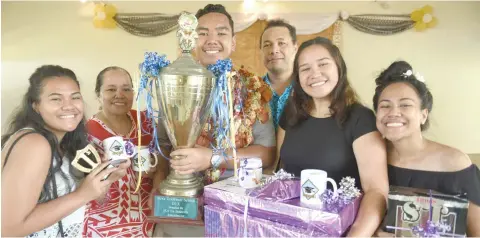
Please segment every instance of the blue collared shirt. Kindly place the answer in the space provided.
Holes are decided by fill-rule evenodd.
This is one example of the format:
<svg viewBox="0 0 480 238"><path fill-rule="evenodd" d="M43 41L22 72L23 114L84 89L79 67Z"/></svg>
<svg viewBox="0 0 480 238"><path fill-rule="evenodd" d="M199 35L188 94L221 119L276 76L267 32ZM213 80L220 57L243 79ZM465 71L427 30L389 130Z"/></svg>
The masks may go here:
<svg viewBox="0 0 480 238"><path fill-rule="evenodd" d="M288 100L290 94L292 90L292 84L289 85L285 90L282 95L278 95L272 87L271 83L269 79L268 74L266 74L263 78L264 81L269 85L271 90L272 90L272 98L269 102L272 114L275 130L277 130L279 121L282 114L284 110L284 108Z"/></svg>

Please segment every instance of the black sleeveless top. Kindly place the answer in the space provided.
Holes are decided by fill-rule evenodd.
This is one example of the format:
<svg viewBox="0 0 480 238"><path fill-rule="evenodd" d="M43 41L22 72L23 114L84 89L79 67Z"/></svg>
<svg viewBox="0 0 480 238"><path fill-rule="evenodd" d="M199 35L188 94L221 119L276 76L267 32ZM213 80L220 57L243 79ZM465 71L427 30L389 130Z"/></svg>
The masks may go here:
<svg viewBox="0 0 480 238"><path fill-rule="evenodd" d="M361 189L359 170L353 148L353 142L357 139L364 135L377 130L375 116L372 110L360 104L353 104L349 116L341 129L334 117L320 118L316 118L309 116L307 120L292 128L288 127L286 111L284 112L280 120L279 126L285 130L285 137L280 152L280 158L286 171L300 177L302 169L320 169L326 171L330 177L339 183L343 177L349 176L355 178L356 186Z"/></svg>
<svg viewBox="0 0 480 238"><path fill-rule="evenodd" d="M464 169L458 171L448 172L426 171L409 169L388 165L388 173L390 185L426 189L431 189L442 193L455 195L460 194L466 194L469 201L480 206L480 170L474 163L472 165Z"/></svg>

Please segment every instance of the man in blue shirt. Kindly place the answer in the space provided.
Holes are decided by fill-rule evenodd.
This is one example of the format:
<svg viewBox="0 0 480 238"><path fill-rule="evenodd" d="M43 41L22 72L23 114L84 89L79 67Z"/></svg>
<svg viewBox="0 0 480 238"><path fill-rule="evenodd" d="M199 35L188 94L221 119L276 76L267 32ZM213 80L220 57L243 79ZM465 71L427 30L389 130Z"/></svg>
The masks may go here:
<svg viewBox="0 0 480 238"><path fill-rule="evenodd" d="M295 56L297 49L296 28L293 26L282 20L272 20L268 22L262 34L260 45L264 64L268 71L267 73L263 78L267 84L269 84L272 90L273 94L270 104L275 130L278 128L278 123L286 103L292 90L291 77L293 70L293 65Z"/></svg>

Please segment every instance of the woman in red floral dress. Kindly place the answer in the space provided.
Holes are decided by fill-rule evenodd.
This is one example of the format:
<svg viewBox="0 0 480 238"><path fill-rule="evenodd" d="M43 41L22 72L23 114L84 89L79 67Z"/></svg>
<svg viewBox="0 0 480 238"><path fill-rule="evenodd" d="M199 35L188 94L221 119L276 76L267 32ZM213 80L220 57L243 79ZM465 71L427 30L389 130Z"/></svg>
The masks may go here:
<svg viewBox="0 0 480 238"><path fill-rule="evenodd" d="M87 237L150 237L155 224L147 221L147 217L151 215L151 209L148 205L148 201L153 185L153 172L165 174L166 162L160 155L157 168L143 174L139 191L135 193L138 181L138 174L130 167L123 178L113 184L102 201L92 201L87 207L85 218L83 235ZM97 78L95 91L101 105L101 110L87 122L87 128L89 135L89 141L93 143L102 157L104 153L102 143L104 139L114 136L120 136L136 145L138 141L137 134L137 111L131 109L134 95L130 74L124 69L117 67L108 67L100 72ZM141 117L142 135L141 142L142 146L148 146L152 139L151 133L152 128L143 111Z"/></svg>

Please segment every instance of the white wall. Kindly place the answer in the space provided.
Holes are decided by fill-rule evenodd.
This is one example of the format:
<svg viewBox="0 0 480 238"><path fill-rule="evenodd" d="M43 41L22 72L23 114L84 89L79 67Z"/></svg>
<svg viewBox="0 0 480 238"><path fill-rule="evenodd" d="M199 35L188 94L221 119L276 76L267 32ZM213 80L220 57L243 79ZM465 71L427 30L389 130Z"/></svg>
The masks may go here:
<svg viewBox="0 0 480 238"><path fill-rule="evenodd" d="M343 28L343 41L342 50L348 66L350 80L366 104L371 105L374 88L374 77L394 60L403 59L411 63L415 69L423 74L434 96L434 106L431 129L427 132L427 136L433 139L459 148L467 153L480 153L480 2L427 2L434 7L434 14L439 20L439 26L422 33L418 33L412 30L392 36L378 36L362 33L345 24ZM87 110L88 116L92 115L98 107L93 91L97 73L106 66L115 65L123 67L135 74L138 65L142 60L144 51L157 51L168 55L171 60L176 59L176 40L173 33L155 38L142 38L131 35L120 29L110 30L95 29L91 22L91 18L85 15L88 5L76 1L68 2L31 2L2 2L2 80L1 95L2 129L4 128L7 118L19 102L28 84L28 78L35 68L43 64L58 64L73 69L81 81L82 92L87 102ZM388 14L393 13L409 13L414 9L422 7L426 2L389 2L390 9L382 9L378 3L370 2L276 2L271 0L267 3L274 11L304 13L330 13L345 10L351 14L374 13ZM204 6L206 2L123 2L114 2L120 12L140 12L177 13L183 10L194 12ZM242 8L240 2L224 2L230 12L239 12Z"/></svg>

